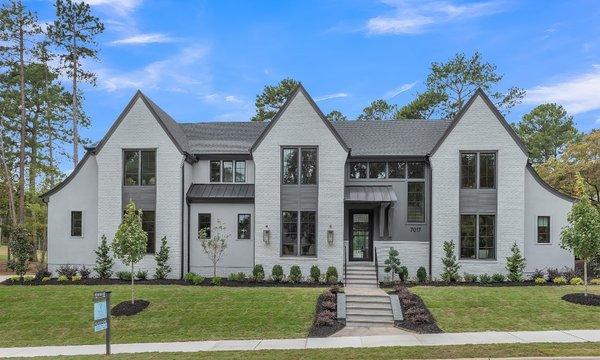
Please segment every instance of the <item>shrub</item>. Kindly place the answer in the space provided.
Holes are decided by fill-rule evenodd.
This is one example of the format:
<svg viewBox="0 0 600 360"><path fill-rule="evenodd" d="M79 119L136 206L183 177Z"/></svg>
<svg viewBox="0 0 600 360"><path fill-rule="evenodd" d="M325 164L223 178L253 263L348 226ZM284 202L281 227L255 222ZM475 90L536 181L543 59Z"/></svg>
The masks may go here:
<svg viewBox="0 0 600 360"><path fill-rule="evenodd" d="M477 280L477 275L474 274L464 273L463 278L464 282L467 283L475 283Z"/></svg>
<svg viewBox="0 0 600 360"><path fill-rule="evenodd" d="M73 266L69 265L61 265L57 270L58 275L61 276L65 276L69 279L70 279L77 274L77 268Z"/></svg>
<svg viewBox="0 0 600 360"><path fill-rule="evenodd" d="M58 277L58 281L61 282L65 282L69 280L67 276L63 275L61 275Z"/></svg>
<svg viewBox="0 0 600 360"><path fill-rule="evenodd" d="M512 282L521 282L523 279L523 272L527 263L521 253L519 246L515 242L511 248L511 255L506 258L506 268L508 271L508 280Z"/></svg>
<svg viewBox="0 0 600 360"><path fill-rule="evenodd" d="M96 255L96 265L94 268L94 270L100 279L109 279L112 274L112 266L114 265L114 261L110 254L110 249L107 242L106 236L102 235L100 244L97 250L94 251Z"/></svg>
<svg viewBox="0 0 600 360"><path fill-rule="evenodd" d="M553 283L554 283L558 285L563 285L567 284L567 282L565 278L561 276L558 276L553 279Z"/></svg>
<svg viewBox="0 0 600 360"><path fill-rule="evenodd" d="M278 282L283 280L284 275L282 266L277 264L273 266L272 271L272 278L273 280Z"/></svg>
<svg viewBox="0 0 600 360"><path fill-rule="evenodd" d="M422 266L418 268L416 276L419 283L420 282L426 282L427 280L427 272L425 268L425 267Z"/></svg>
<svg viewBox="0 0 600 360"><path fill-rule="evenodd" d="M590 283L593 285L600 285L600 278L595 278L591 280Z"/></svg>
<svg viewBox="0 0 600 360"><path fill-rule="evenodd" d="M491 275L486 274L482 274L478 277L479 279L479 283L483 284L487 284L491 282L492 280L490 276Z"/></svg>
<svg viewBox="0 0 600 360"><path fill-rule="evenodd" d="M215 286L220 286L221 284L221 277L215 276L211 278L211 284Z"/></svg>
<svg viewBox="0 0 600 360"><path fill-rule="evenodd" d="M154 276L155 279L165 279L171 271L171 266L168 264L170 247L168 245L166 236L163 236L161 240L161 244L158 252L155 254L156 268Z"/></svg>
<svg viewBox="0 0 600 360"><path fill-rule="evenodd" d="M17 275L12 275L14 276L10 276L9 279L12 282L19 282L21 279L21 277Z"/></svg>
<svg viewBox="0 0 600 360"><path fill-rule="evenodd" d="M146 280L148 276L148 272L144 270L138 270L135 275L136 279L141 280Z"/></svg>
<svg viewBox="0 0 600 360"><path fill-rule="evenodd" d="M131 281L132 277L132 273L129 271L118 271L116 274L118 278L118 279L126 281Z"/></svg>
<svg viewBox="0 0 600 360"><path fill-rule="evenodd" d="M337 269L333 266L331 266L327 268L326 275L326 281L331 284L336 283L337 283L338 279L338 274Z"/></svg>
<svg viewBox="0 0 600 360"><path fill-rule="evenodd" d="M582 278L578 277L572 277L570 281L569 282L570 285L583 285L584 283Z"/></svg>
<svg viewBox="0 0 600 360"><path fill-rule="evenodd" d="M310 279L315 282L319 282L319 281L321 274L319 267L317 265L313 265L310 269Z"/></svg>
<svg viewBox="0 0 600 360"><path fill-rule="evenodd" d="M41 269L37 270L35 275L35 279L42 279L46 277L50 277L51 276L51 272L46 269Z"/></svg>
<svg viewBox="0 0 600 360"><path fill-rule="evenodd" d="M291 265L290 271L289 278L291 282L300 282L302 279L302 275L300 267L297 265L293 265L292 267Z"/></svg>
<svg viewBox="0 0 600 360"><path fill-rule="evenodd" d="M51 280L51 277L44 277L40 280L43 282L47 282Z"/></svg>
<svg viewBox="0 0 600 360"><path fill-rule="evenodd" d="M337 285L332 285L329 290L330 293L335 294L340 293L341 291L341 287Z"/></svg>
<svg viewBox="0 0 600 360"><path fill-rule="evenodd" d="M265 276L264 270L262 265L258 264L254 266L253 269L252 273L254 280L259 281L260 281L264 280Z"/></svg>
<svg viewBox="0 0 600 360"><path fill-rule="evenodd" d="M407 281L409 276L407 267L405 266L401 266L398 273L400 280L400 281L405 282Z"/></svg>
<svg viewBox="0 0 600 360"><path fill-rule="evenodd" d="M238 280L239 281L243 282L246 278L246 274L244 272L240 272L237 274Z"/></svg>
<svg viewBox="0 0 600 360"><path fill-rule="evenodd" d="M196 276L197 275L193 272L188 272L190 273L186 273L183 278L185 282L186 281L189 282L193 282L193 281Z"/></svg>
<svg viewBox="0 0 600 360"><path fill-rule="evenodd" d="M555 277L556 277L560 276L560 272L558 269L554 268L548 268L547 271L547 276L548 281L553 281Z"/></svg>
<svg viewBox="0 0 600 360"><path fill-rule="evenodd" d="M540 278L545 278L545 271L541 269L535 269L531 276L531 279L535 281L535 279Z"/></svg>
<svg viewBox="0 0 600 360"><path fill-rule="evenodd" d="M233 281L242 282L245 280L245 273L241 272L237 273L233 273L229 274L228 279L229 281Z"/></svg>
<svg viewBox="0 0 600 360"><path fill-rule="evenodd" d="M91 270L84 266L82 266L79 270L79 274L82 279L88 279L91 273Z"/></svg>
<svg viewBox="0 0 600 360"><path fill-rule="evenodd" d="M323 308L328 310L335 311L336 309L336 303L333 301L326 301L322 303Z"/></svg>
<svg viewBox="0 0 600 360"><path fill-rule="evenodd" d="M322 312L318 314L314 324L317 326L330 326L334 324L335 322L334 317L335 319L335 315L333 312L327 311L322 311Z"/></svg>
<svg viewBox="0 0 600 360"><path fill-rule="evenodd" d="M29 265L29 260L34 256L34 245L30 238L28 231L22 226L18 225L14 228L9 230L9 245L8 247L12 256L8 264L8 268L13 271L22 278L28 269Z"/></svg>
<svg viewBox="0 0 600 360"><path fill-rule="evenodd" d="M191 281L194 285L202 285L204 283L205 279L206 278L200 275L194 274L194 275Z"/></svg>
<svg viewBox="0 0 600 360"><path fill-rule="evenodd" d="M24 275L23 277L23 281L26 282L32 282L35 278L35 276L33 275Z"/></svg>
<svg viewBox="0 0 600 360"><path fill-rule="evenodd" d="M457 262L455 251L455 245L453 241L447 241L443 243L443 248L445 255L442 261L443 267L442 280L446 282L455 282L459 280L460 276L458 272L460 268L460 266Z"/></svg>
<svg viewBox="0 0 600 360"><path fill-rule="evenodd" d="M494 273L491 278L492 282L497 283L501 283L505 281L505 277L504 275L499 273Z"/></svg>
<svg viewBox="0 0 600 360"><path fill-rule="evenodd" d="M336 300L336 296L328 291L325 291L321 296L323 301L332 301L332 302Z"/></svg>
<svg viewBox="0 0 600 360"><path fill-rule="evenodd" d="M70 279L74 282L79 281L82 279L81 276L75 275Z"/></svg>
<svg viewBox="0 0 600 360"><path fill-rule="evenodd" d="M540 285L546 284L546 279L543 277L536 277L534 280L535 284Z"/></svg>
<svg viewBox="0 0 600 360"><path fill-rule="evenodd" d="M583 275L581 271L576 269L566 267L562 269L561 276L563 276L567 282L570 282L572 278L577 277L582 278L582 274Z"/></svg>
<svg viewBox="0 0 600 360"><path fill-rule="evenodd" d="M391 273L392 283L394 279L395 274L397 274L401 277L400 271L401 271L400 263L401 263L398 257L399 253L399 252L392 247L391 247L388 252L388 257L384 262L385 265L384 270L387 273ZM403 281L405 280L400 279Z"/></svg>

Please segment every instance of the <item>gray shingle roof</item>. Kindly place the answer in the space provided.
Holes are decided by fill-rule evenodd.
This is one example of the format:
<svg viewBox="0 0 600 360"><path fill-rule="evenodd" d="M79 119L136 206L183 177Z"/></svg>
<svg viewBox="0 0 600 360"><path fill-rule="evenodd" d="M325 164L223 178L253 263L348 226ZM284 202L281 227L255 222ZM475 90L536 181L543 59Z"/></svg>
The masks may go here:
<svg viewBox="0 0 600 360"><path fill-rule="evenodd" d="M188 143L188 138L184 132L184 129L169 115L163 110L159 106L146 96L144 96L149 105L159 118L170 133L174 139L174 140L184 152L192 153L189 148Z"/></svg>
<svg viewBox="0 0 600 360"><path fill-rule="evenodd" d="M268 122L208 122L204 123L181 123L180 125L187 138L190 153L195 154L248 154L250 148L268 124Z"/></svg>

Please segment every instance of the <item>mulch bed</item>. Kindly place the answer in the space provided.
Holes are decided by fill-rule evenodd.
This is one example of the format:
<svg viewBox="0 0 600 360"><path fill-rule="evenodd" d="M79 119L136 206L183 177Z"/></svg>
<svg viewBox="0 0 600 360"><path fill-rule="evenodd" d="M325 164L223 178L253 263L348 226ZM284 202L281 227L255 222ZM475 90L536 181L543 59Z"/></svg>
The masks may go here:
<svg viewBox="0 0 600 360"><path fill-rule="evenodd" d="M123 316L131 316L139 313L145 309L150 305L149 301L143 300L134 300L133 305L129 299L120 303L115 306L111 309L111 315L116 317Z"/></svg>
<svg viewBox="0 0 600 360"><path fill-rule="evenodd" d="M309 331L308 337L317 338L322 338L327 337L335 333L345 327L345 321L341 321L336 318L331 321L331 324L326 325L318 324L317 320L321 312L326 310L324 306L323 307L323 302L327 301L326 297L326 293L331 292L329 290L319 296L317 300L316 307L315 315L313 319L313 323ZM334 301L337 305L337 293L334 293ZM337 317L337 311L334 311L334 312Z"/></svg>
<svg viewBox="0 0 600 360"><path fill-rule="evenodd" d="M394 326L419 333L442 333L443 331L438 327L435 319L426 306L422 299L418 296L410 292L406 287L401 286L397 288L396 293L398 294L401 305L403 316L403 320L394 322Z"/></svg>
<svg viewBox="0 0 600 360"><path fill-rule="evenodd" d="M533 286L564 286L569 284L556 284L552 282L547 282L543 284L537 284L531 280L527 280L522 282L506 282L490 283L468 282L446 282L438 281L418 283L419 282L411 282L401 283L401 285L397 282L380 282L380 288L393 288L397 286L403 286L407 287L422 286L445 287L461 286L484 287L509 287L526 286L524 287Z"/></svg>
<svg viewBox="0 0 600 360"><path fill-rule="evenodd" d="M577 304L591 306L600 306L600 295L592 294L588 294L586 297L584 293L573 293L562 296L562 299L569 302Z"/></svg>

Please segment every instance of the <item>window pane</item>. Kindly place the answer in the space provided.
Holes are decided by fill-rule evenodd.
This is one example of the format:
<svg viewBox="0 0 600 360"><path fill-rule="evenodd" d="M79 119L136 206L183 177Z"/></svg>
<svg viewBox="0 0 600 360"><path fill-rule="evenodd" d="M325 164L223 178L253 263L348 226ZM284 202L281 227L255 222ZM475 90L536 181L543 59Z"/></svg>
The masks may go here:
<svg viewBox="0 0 600 360"><path fill-rule="evenodd" d="M474 259L476 254L475 250L476 246L476 215L460 215L460 258L467 259Z"/></svg>
<svg viewBox="0 0 600 360"><path fill-rule="evenodd" d="M546 216L539 216L538 218L538 222L537 227L538 237L537 242L540 243L550 243L550 217Z"/></svg>
<svg viewBox="0 0 600 360"><path fill-rule="evenodd" d="M223 177L222 181L225 182L233 182L233 162L231 161L223 161Z"/></svg>
<svg viewBox="0 0 600 360"><path fill-rule="evenodd" d="M301 151L302 157L301 162L302 170L301 174L302 180L302 184L316 184L317 178L317 150L313 148L314 149L307 149L303 148Z"/></svg>
<svg viewBox="0 0 600 360"><path fill-rule="evenodd" d="M405 178L405 170L406 166L404 162L389 162L388 165L388 177L391 178Z"/></svg>
<svg viewBox="0 0 600 360"><path fill-rule="evenodd" d="M236 161L235 164L235 182L245 182L246 180L246 162L244 161Z"/></svg>
<svg viewBox="0 0 600 360"><path fill-rule="evenodd" d="M220 161L211 161L210 164L210 182L220 182L221 180L220 175L221 177L220 171L221 173L221 165Z"/></svg>
<svg viewBox="0 0 600 360"><path fill-rule="evenodd" d="M382 179L386 178L386 163L382 162L370 162L369 165L369 178Z"/></svg>
<svg viewBox="0 0 600 360"><path fill-rule="evenodd" d="M425 221L425 195L424 190L425 186L424 182L408 182L407 186L408 190L407 197L407 222L417 222L421 223Z"/></svg>
<svg viewBox="0 0 600 360"><path fill-rule="evenodd" d="M291 149L283 149L282 184L298 184L298 149L295 148Z"/></svg>
<svg viewBox="0 0 600 360"><path fill-rule="evenodd" d="M139 151L124 151L124 185L139 185Z"/></svg>
<svg viewBox="0 0 600 360"><path fill-rule="evenodd" d="M349 164L350 169L349 172L349 178L352 179L363 179L367 178L367 163L365 162L353 162Z"/></svg>
<svg viewBox="0 0 600 360"><path fill-rule="evenodd" d="M141 165L141 169L142 185L156 185L156 155L155 151L141 151L141 158L142 161Z"/></svg>
<svg viewBox="0 0 600 360"><path fill-rule="evenodd" d="M480 188L495 188L495 178L496 158L496 154L492 153L485 154L483 152L480 156Z"/></svg>
<svg viewBox="0 0 600 360"><path fill-rule="evenodd" d="M294 211L282 211L282 255L297 255L298 226L298 212Z"/></svg>
<svg viewBox="0 0 600 360"><path fill-rule="evenodd" d="M250 239L250 228L251 218L250 214L238 214L238 226L237 231L238 235L238 239Z"/></svg>
<svg viewBox="0 0 600 360"><path fill-rule="evenodd" d="M425 168L424 163L418 162L409 162L407 166L408 168L408 178L418 178L420 179L425 177Z"/></svg>
<svg viewBox="0 0 600 360"><path fill-rule="evenodd" d="M301 221L300 244L300 255L311 256L316 255L316 217L314 211L302 211L301 214Z"/></svg>
<svg viewBox="0 0 600 360"><path fill-rule="evenodd" d="M495 259L495 215L479 215L479 251L478 255L479 259Z"/></svg>
<svg viewBox="0 0 600 360"><path fill-rule="evenodd" d="M460 171L461 173L461 188L476 188L476 173L477 171L476 166L477 154L473 153L465 153L461 155L461 167Z"/></svg>
<svg viewBox="0 0 600 360"><path fill-rule="evenodd" d="M198 232L203 229L206 229L206 237L209 238L211 237L211 214L198 214Z"/></svg>
<svg viewBox="0 0 600 360"><path fill-rule="evenodd" d="M71 236L82 236L82 212L80 211L72 211L71 214Z"/></svg>
<svg viewBox="0 0 600 360"><path fill-rule="evenodd" d="M142 228L147 234L147 253L155 253L155 211L142 211Z"/></svg>

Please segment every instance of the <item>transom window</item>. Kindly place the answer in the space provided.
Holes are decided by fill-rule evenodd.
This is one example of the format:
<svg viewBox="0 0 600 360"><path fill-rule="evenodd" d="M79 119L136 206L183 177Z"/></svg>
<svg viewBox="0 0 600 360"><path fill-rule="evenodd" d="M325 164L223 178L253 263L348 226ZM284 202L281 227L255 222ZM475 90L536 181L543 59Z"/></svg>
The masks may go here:
<svg viewBox="0 0 600 360"><path fill-rule="evenodd" d="M283 185L293 185L299 183L303 185L312 185L317 183L317 174L318 170L317 159L317 149L315 148L293 147L295 148L284 148L282 151L282 173L281 177Z"/></svg>
<svg viewBox="0 0 600 360"><path fill-rule="evenodd" d="M251 231L251 215L249 214L238 214L237 236L238 239L250 239Z"/></svg>
<svg viewBox="0 0 600 360"><path fill-rule="evenodd" d="M547 244L550 243L550 217L548 216L538 216L537 219L537 243L543 244Z"/></svg>
<svg viewBox="0 0 600 360"><path fill-rule="evenodd" d="M482 152L466 152L461 153L460 166L460 176L461 188L473 189L477 188L488 189L492 189L496 187L496 153Z"/></svg>
<svg viewBox="0 0 600 360"><path fill-rule="evenodd" d="M495 215L482 215L464 214L460 216L460 259L495 259Z"/></svg>
<svg viewBox="0 0 600 360"><path fill-rule="evenodd" d="M403 179L407 178L412 179L425 179L425 164L422 162L404 162L400 161L386 162L377 161L367 162L353 162L355 161L349 163L349 170L348 175L349 179Z"/></svg>
<svg viewBox="0 0 600 360"><path fill-rule="evenodd" d="M156 150L124 150L124 186L152 186L156 185Z"/></svg>
<svg viewBox="0 0 600 360"><path fill-rule="evenodd" d="M246 182L246 162L243 160L210 160L210 182L223 182L227 183L236 182Z"/></svg>
<svg viewBox="0 0 600 360"><path fill-rule="evenodd" d="M82 236L82 211L71 211L71 236Z"/></svg>
<svg viewBox="0 0 600 360"><path fill-rule="evenodd" d="M317 243L316 240L316 211L282 211L282 256L315 256Z"/></svg>

